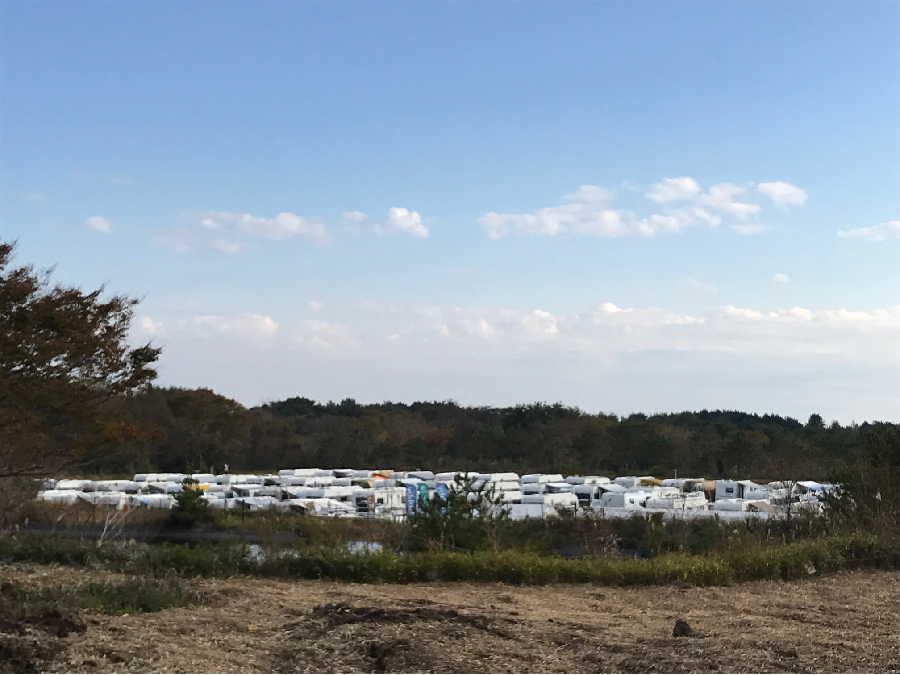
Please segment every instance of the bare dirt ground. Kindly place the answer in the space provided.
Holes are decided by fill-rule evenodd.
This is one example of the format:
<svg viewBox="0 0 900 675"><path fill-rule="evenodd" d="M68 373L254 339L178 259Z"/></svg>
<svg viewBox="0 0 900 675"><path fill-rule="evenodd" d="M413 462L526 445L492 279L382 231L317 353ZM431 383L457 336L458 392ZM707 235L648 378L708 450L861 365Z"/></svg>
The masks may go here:
<svg viewBox="0 0 900 675"><path fill-rule="evenodd" d="M756 582L720 588L659 587L626 589L588 586L513 587L494 584L448 584L374 585L252 579L200 580L186 582L203 600L199 606L131 616L83 615L81 629L68 631L34 627L16 638L34 647L22 664L53 672L719 672L897 672L900 668L900 581L896 572L862 571L812 578L799 582ZM22 583L75 583L113 576L92 572L34 567L24 570L0 569L0 575ZM693 635L674 638L672 629L678 619L688 622ZM3 629L0 625L0 670L11 666L3 661Z"/></svg>

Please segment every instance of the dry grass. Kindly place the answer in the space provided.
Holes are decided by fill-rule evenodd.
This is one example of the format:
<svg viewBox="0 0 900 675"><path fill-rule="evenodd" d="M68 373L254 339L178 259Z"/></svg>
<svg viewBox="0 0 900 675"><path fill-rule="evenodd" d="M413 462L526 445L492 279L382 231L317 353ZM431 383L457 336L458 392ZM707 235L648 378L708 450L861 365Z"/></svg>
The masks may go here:
<svg viewBox="0 0 900 675"><path fill-rule="evenodd" d="M242 578L188 581L189 590L209 599L201 605L146 614L115 617L94 614L83 617L88 630L61 638L47 635L34 638L57 643L59 649L45 649L46 657L35 656L34 666L50 671L100 672L664 672L896 672L900 663L900 584L895 571L855 571L791 582L764 581L719 588L614 588L574 585L523 588L492 584L445 583L396 585L274 580ZM0 570L20 584L83 583L99 579L98 572L33 567L25 571ZM687 620L696 635L675 639L671 632L677 619ZM102 575L112 582L117 575Z"/></svg>

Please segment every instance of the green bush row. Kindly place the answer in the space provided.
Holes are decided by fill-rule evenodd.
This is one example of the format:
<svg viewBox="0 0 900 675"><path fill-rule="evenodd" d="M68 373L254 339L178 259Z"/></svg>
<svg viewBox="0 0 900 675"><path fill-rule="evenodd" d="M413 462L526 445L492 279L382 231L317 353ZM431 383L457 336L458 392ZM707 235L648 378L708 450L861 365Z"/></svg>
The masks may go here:
<svg viewBox="0 0 900 675"><path fill-rule="evenodd" d="M893 539L863 531L766 547L736 547L725 552L720 558L732 569L736 581L764 579L795 579L812 574L863 567L883 567L894 568L900 566L900 547Z"/></svg>
<svg viewBox="0 0 900 675"><path fill-rule="evenodd" d="M717 560L688 556L667 556L652 560L576 560L518 552L478 552L471 554L451 552L424 552L408 555L398 555L391 552L357 555L328 553L320 555L287 558L271 563L263 563L261 570L275 575L311 579L328 579L348 581L401 583L442 581L499 582L515 585L542 585L556 583L587 583L601 585L654 585L683 580L696 585L721 585L730 581L729 569Z"/></svg>
<svg viewBox="0 0 900 675"><path fill-rule="evenodd" d="M266 555L254 554L248 547L235 545L200 546L195 548L179 545L127 547L53 538L23 537L0 538L0 561L102 567L132 574L213 577L239 575L393 583L444 581L499 582L511 584L587 583L612 586L659 585L682 582L694 585L724 585L732 582L767 579L791 579L848 568L897 566L900 555L896 543L864 531L786 544L734 548L715 556L669 554L646 560L598 558L577 560L517 551L463 553L431 551L402 555L393 552L351 553L339 549L322 551L272 550Z"/></svg>

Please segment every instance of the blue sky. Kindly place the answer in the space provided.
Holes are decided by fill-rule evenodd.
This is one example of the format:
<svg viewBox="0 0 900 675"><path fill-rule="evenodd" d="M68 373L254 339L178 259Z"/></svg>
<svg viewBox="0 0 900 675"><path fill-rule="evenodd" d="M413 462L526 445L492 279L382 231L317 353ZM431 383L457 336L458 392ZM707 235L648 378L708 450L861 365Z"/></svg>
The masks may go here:
<svg viewBox="0 0 900 675"><path fill-rule="evenodd" d="M162 344L161 383L211 387L248 404L291 395L368 401L454 398L464 403L496 405L550 399L616 413L726 407L803 416L815 411L840 420L900 419L900 276L898 236L900 213L900 6L895 2L5 2L0 6L0 233L18 239L20 260L56 266L61 280L142 296L134 338Z"/></svg>

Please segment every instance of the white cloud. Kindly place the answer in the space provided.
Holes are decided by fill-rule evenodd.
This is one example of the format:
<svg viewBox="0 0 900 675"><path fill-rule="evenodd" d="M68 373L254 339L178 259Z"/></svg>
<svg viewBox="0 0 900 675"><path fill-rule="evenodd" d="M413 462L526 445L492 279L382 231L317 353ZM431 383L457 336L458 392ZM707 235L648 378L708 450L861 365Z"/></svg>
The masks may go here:
<svg viewBox="0 0 900 675"><path fill-rule="evenodd" d="M359 228L369 220L369 217L366 213L358 211L346 211L341 214L340 221L344 226L349 227Z"/></svg>
<svg viewBox="0 0 900 675"><path fill-rule="evenodd" d="M597 185L583 185L563 198L567 203L522 214L490 212L480 217L479 222L491 239L501 239L509 234L554 236L566 233L600 237L653 236L659 233L679 233L688 227L702 224L715 228L723 222L723 215L745 220L761 210L761 205L750 202L747 188L729 183L714 184L705 193L693 178L686 177L666 178L652 186L646 195L652 202L662 205L660 212L642 216L628 211L612 208L609 203L616 197L614 192ZM764 188L778 204L795 203L802 190L786 183L767 183ZM756 234L766 229L763 225L742 223L733 226L740 234ZM632 190L634 184L622 183L626 190Z"/></svg>
<svg viewBox="0 0 900 675"><path fill-rule="evenodd" d="M228 255L233 255L242 251L244 247L238 242L222 240L223 239L217 239L210 244L211 248L221 253Z"/></svg>
<svg viewBox="0 0 900 675"><path fill-rule="evenodd" d="M759 205L738 201L735 199L747 193L747 189L728 183L721 183L712 186L701 199L703 203L711 208L731 214L743 219L761 209Z"/></svg>
<svg viewBox="0 0 900 675"><path fill-rule="evenodd" d="M160 324L156 322L149 316L144 316L140 318L139 325L142 332L150 336L154 336L158 334L160 330Z"/></svg>
<svg viewBox="0 0 900 675"><path fill-rule="evenodd" d="M837 233L837 237L848 238L863 238L873 242L882 241L888 238L900 236L900 221L889 221L875 226L846 230L842 230Z"/></svg>
<svg viewBox="0 0 900 675"><path fill-rule="evenodd" d="M665 232L676 233L680 232L683 228L694 223L693 219L689 213L683 211L668 215L653 214L649 217L642 220L637 223L637 229L639 233L645 236L651 236L660 231Z"/></svg>
<svg viewBox="0 0 900 675"><path fill-rule="evenodd" d="M598 310L606 314L615 314L620 313L624 311L633 311L631 310L624 310L615 305L614 303L607 302L602 304Z"/></svg>
<svg viewBox="0 0 900 675"><path fill-rule="evenodd" d="M279 214L274 218L267 218L238 213L215 211L205 211L200 216L199 224L204 229L217 232L239 233L251 236L260 236L280 241L299 235L307 236L314 240L323 240L327 238L328 232L324 225L320 222L290 213L284 212Z"/></svg>
<svg viewBox="0 0 900 675"><path fill-rule="evenodd" d="M623 231L624 227L621 213L610 209L605 209L594 212L584 204L575 204L583 213L576 217L569 226L571 233L598 237L619 236ZM561 217L562 224L566 223L567 217L564 213ZM553 222L554 216L548 212L549 220L544 222Z"/></svg>
<svg viewBox="0 0 900 675"><path fill-rule="evenodd" d="M279 325L268 316L257 314L243 314L234 316L212 315L197 315L192 317L191 322L194 326L204 331L210 331L223 335L229 335L267 339L272 338L278 330Z"/></svg>
<svg viewBox="0 0 900 675"><path fill-rule="evenodd" d="M655 214L633 223L638 234L646 236L652 236L658 232L679 233L686 228L701 223L713 228L721 224L721 217L710 213L704 209L696 207L673 209L664 214Z"/></svg>
<svg viewBox="0 0 900 675"><path fill-rule="evenodd" d="M351 313L352 319L341 323L314 321L282 326L262 340L234 316L167 321L166 357L161 364L161 384L181 386L210 386L249 404L297 394L297 383L319 401L352 396L361 401L454 399L468 405L505 405L534 400L559 400L595 411L674 410L725 407L806 417L811 411L845 419L897 419L896 401L900 395L900 305L873 309L787 307L782 309L725 305L704 311L688 312L649 307L629 307L606 302L591 310L563 315L550 308L521 310L478 307L434 307L387 304Z"/></svg>
<svg viewBox="0 0 900 675"><path fill-rule="evenodd" d="M226 255L235 255L251 248L266 240L281 242L296 237L303 237L316 242L325 242L329 235L327 228L317 220L286 212L280 213L272 219L240 213L221 211L205 211L186 214L187 224L177 229L154 237L157 244L178 252L210 250Z"/></svg>
<svg viewBox="0 0 900 675"><path fill-rule="evenodd" d="M346 211L341 214L339 221L344 227L359 230L365 230L379 234L406 233L418 238L427 238L429 233L428 229L419 213L402 207L394 207L389 210L387 220L382 223L372 221L367 213L359 211Z"/></svg>
<svg viewBox="0 0 900 675"><path fill-rule="evenodd" d="M564 200L579 202L607 203L615 197L615 192L597 185L581 185L577 190L564 196Z"/></svg>
<svg viewBox="0 0 900 675"><path fill-rule="evenodd" d="M558 315L545 310L518 311L463 308L426 313L415 307L397 307L395 311L379 313L358 345L361 353L379 354L388 342L404 346L395 356L399 359L423 350L440 361L451 356L428 347L436 337L450 342L461 353L489 361L532 363L531 359L556 358L573 352L603 361L643 351L726 353L751 358L786 356L803 360L819 354L841 355L843 359L856 360L881 359L898 350L896 341L900 328L900 306L868 311L819 310L797 307L774 310L761 310L728 305L692 314L656 308L624 308L607 301L589 312L572 315ZM873 351L867 354L858 351L859 340L871 342Z"/></svg>
<svg viewBox="0 0 900 675"><path fill-rule="evenodd" d="M744 319L750 319L752 320L761 319L765 316L761 312L743 308L738 308L734 306L728 305L721 309L725 316L736 317Z"/></svg>
<svg viewBox="0 0 900 675"><path fill-rule="evenodd" d="M101 216L93 216L86 219L84 223L85 227L103 233L111 233L113 225L109 219Z"/></svg>
<svg viewBox="0 0 900 675"><path fill-rule="evenodd" d="M759 224L740 224L732 226L732 229L742 235L754 235L762 233L768 229L766 226Z"/></svg>
<svg viewBox="0 0 900 675"><path fill-rule="evenodd" d="M401 232L407 233L419 238L427 238L429 233L427 227L423 224L422 219L419 213L400 207L394 207L389 210L388 219L385 224L379 227L378 231L382 233Z"/></svg>
<svg viewBox="0 0 900 675"><path fill-rule="evenodd" d="M569 203L554 207L543 208L534 213L518 214L502 214L494 212L486 214L479 219L479 223L486 229L490 238L499 239L511 232L522 235L537 235L554 236L564 232L600 237L622 236L635 233L634 227L628 228L623 224L621 212L604 207L606 203L614 197L614 192L595 185L582 185L577 190L564 196Z"/></svg>
<svg viewBox="0 0 900 675"><path fill-rule="evenodd" d="M767 182L758 184L757 189L761 192L768 195L776 205L797 204L804 204L807 198L805 191L795 186L785 182Z"/></svg>
<svg viewBox="0 0 900 675"><path fill-rule="evenodd" d="M309 320L303 323L303 330L297 338L298 342L319 351L330 352L342 352L353 348L358 345L358 341L352 334L349 328L342 324L318 320Z"/></svg>
<svg viewBox="0 0 900 675"><path fill-rule="evenodd" d="M782 273L776 273L773 277L773 281L780 283L787 283L792 280L786 275Z"/></svg>
<svg viewBox="0 0 900 675"><path fill-rule="evenodd" d="M464 320L462 323L466 331L470 334L483 339L488 339L494 337L497 333L496 329L488 322L483 318L476 320Z"/></svg>
<svg viewBox="0 0 900 675"><path fill-rule="evenodd" d="M588 321L564 321L566 344L575 345L597 355L645 350L674 350L678 352L716 352L751 358L783 356L802 360L825 354L851 361L889 361L897 351L896 341L900 327L900 306L861 312L849 312L845 310L814 310L799 307L765 311L729 305L699 313L689 314L656 309L621 309L612 304L597 308ZM859 340L871 345L872 353L864 354L859 351Z"/></svg>
<svg viewBox="0 0 900 675"><path fill-rule="evenodd" d="M710 213L704 209L699 207L693 207L690 211L691 214L704 222L712 228L721 224L722 220L720 216Z"/></svg>
<svg viewBox="0 0 900 675"><path fill-rule="evenodd" d="M602 237L621 236L634 233L623 226L621 215L618 211L602 208L601 203L587 201L567 204L556 207L549 207L541 209L532 214L501 214L493 212L486 214L479 219L479 223L486 229L490 238L499 239L511 232L522 235L540 235L553 236L566 232Z"/></svg>
<svg viewBox="0 0 900 675"><path fill-rule="evenodd" d="M682 177L678 178L666 178L661 182L653 185L647 196L654 201L663 203L673 201L691 199L699 194L700 188L696 181L689 177Z"/></svg>
<svg viewBox="0 0 900 675"><path fill-rule="evenodd" d="M601 237L620 236L628 233L623 225L620 212L606 208L605 204L615 197L615 192L596 185L582 185L575 191L565 195L564 199L571 203L540 209L534 213L518 214L502 214L494 212L486 214L479 219L479 223L486 229L490 238L499 239L511 232L523 235L540 235L553 236L565 232Z"/></svg>
<svg viewBox="0 0 900 675"><path fill-rule="evenodd" d="M602 304L591 313L589 325L596 326L616 326L623 330L625 334L633 334L637 331L644 331L655 326L667 326L684 325L705 322L702 317L685 314L653 308L649 309L621 308L612 303L607 302Z"/></svg>
<svg viewBox="0 0 900 675"><path fill-rule="evenodd" d="M314 311L319 311L324 308L324 304L317 300L313 299L308 302L309 308Z"/></svg>
<svg viewBox="0 0 900 675"><path fill-rule="evenodd" d="M691 277L687 277L679 280L680 284L691 288L708 292L714 292L718 289L715 284L700 281Z"/></svg>
<svg viewBox="0 0 900 675"><path fill-rule="evenodd" d="M530 331L536 334L543 335L555 335L559 333L557 318L548 312L543 310L534 310L522 318L523 325Z"/></svg>

